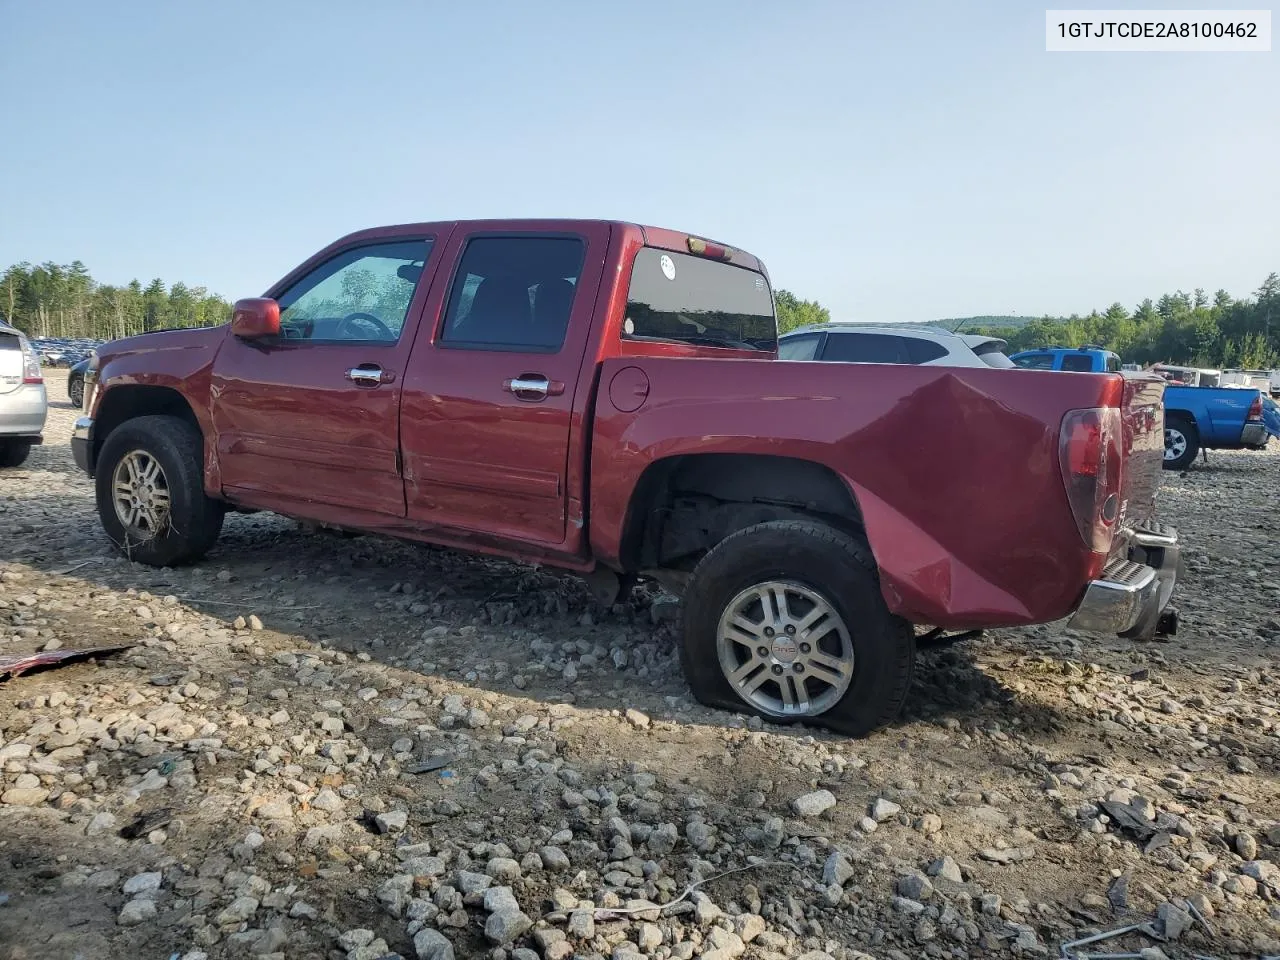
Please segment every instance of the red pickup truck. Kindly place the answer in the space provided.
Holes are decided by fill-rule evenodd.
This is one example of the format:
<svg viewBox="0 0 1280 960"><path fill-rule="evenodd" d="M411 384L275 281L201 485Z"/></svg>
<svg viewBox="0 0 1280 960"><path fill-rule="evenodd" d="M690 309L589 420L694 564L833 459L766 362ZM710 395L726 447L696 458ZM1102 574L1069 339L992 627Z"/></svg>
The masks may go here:
<svg viewBox="0 0 1280 960"><path fill-rule="evenodd" d="M309 259L260 298L239 301L229 326L148 333L101 347L92 362L72 442L77 464L95 478L98 513L110 539L137 561L163 566L195 561L213 547L227 510L265 510L346 530L372 532L551 565L581 573L607 601L640 576L655 578L683 597L682 660L694 694L708 704L863 734L893 719L911 687L916 626L961 630L1072 619L1078 629L1134 636L1154 633L1180 567L1176 533L1153 520L1162 460L1161 380L1141 375L1066 375L1031 371L778 361L774 299L764 265L741 250L684 233L618 222L520 220L424 223L350 234Z"/></svg>

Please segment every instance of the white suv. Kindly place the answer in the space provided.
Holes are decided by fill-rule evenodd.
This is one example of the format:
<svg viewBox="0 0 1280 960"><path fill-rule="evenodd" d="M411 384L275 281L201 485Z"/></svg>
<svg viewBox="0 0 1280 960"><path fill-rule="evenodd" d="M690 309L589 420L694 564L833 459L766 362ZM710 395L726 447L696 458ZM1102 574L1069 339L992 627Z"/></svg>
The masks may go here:
<svg viewBox="0 0 1280 960"><path fill-rule="evenodd" d="M47 415L47 397L38 355L22 332L0 319L0 467L18 467L27 459L31 446L42 442L42 433Z"/></svg>
<svg viewBox="0 0 1280 960"><path fill-rule="evenodd" d="M982 335L952 333L942 328L925 325L886 326L847 322L834 322L801 328L782 335L778 342L779 359L848 362L1011 368L1015 366L1005 354L1007 341Z"/></svg>

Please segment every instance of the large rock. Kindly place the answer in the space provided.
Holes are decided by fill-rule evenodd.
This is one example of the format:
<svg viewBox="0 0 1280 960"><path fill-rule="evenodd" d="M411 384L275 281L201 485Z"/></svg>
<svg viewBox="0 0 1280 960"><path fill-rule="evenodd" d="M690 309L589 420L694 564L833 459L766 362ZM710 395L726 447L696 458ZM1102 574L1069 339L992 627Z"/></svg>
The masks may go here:
<svg viewBox="0 0 1280 960"><path fill-rule="evenodd" d="M824 865L823 874L823 883L829 886L834 885L843 887L855 874L854 868L843 854L837 851L829 856Z"/></svg>
<svg viewBox="0 0 1280 960"><path fill-rule="evenodd" d="M134 926L156 917L157 913L157 907L151 899L145 898L140 898L126 902L119 915L117 921L120 926Z"/></svg>
<svg viewBox="0 0 1280 960"><path fill-rule="evenodd" d="M41 787L14 787L0 794L0 803L17 806L37 806L43 803L49 795L49 791Z"/></svg>
<svg viewBox="0 0 1280 960"><path fill-rule="evenodd" d="M504 904L490 914L485 924L484 932L487 939L500 946L509 944L532 928L532 920L522 912L517 904Z"/></svg>
<svg viewBox="0 0 1280 960"><path fill-rule="evenodd" d="M837 802L835 797L830 791L823 789L805 794L796 798L792 802L792 810L801 817L816 817L835 806Z"/></svg>
<svg viewBox="0 0 1280 960"><path fill-rule="evenodd" d="M901 811L901 806L894 802L883 798L877 798L872 804L869 812L872 819L877 823L883 823L897 816Z"/></svg>
<svg viewBox="0 0 1280 960"><path fill-rule="evenodd" d="M454 949L451 942L438 930L431 928L427 928L418 932L413 938L413 942L417 960L454 960Z"/></svg>

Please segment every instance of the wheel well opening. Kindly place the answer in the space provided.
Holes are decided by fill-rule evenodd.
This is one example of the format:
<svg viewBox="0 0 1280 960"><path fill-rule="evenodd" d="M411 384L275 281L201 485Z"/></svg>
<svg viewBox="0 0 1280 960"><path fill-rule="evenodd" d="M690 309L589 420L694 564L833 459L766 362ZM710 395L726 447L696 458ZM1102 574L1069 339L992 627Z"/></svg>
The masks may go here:
<svg viewBox="0 0 1280 960"><path fill-rule="evenodd" d="M621 564L627 572L664 568L689 569L707 551L736 531L770 520L814 519L859 537L865 537L861 513L852 492L833 470L814 462L781 456L738 454L695 454L669 458L650 465L637 484L631 499L621 547Z"/></svg>
<svg viewBox="0 0 1280 960"><path fill-rule="evenodd" d="M94 434L95 461L105 439L114 429L129 420L146 415L166 415L178 417L200 429L199 423L187 400L176 390L168 387L144 385L129 385L111 388L103 397L96 412Z"/></svg>

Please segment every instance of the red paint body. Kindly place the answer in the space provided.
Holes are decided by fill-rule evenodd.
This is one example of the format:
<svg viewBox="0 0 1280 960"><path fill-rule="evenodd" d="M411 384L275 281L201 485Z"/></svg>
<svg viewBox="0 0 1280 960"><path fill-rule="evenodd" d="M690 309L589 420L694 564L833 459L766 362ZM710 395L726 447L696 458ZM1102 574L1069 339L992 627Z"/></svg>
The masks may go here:
<svg viewBox="0 0 1280 960"><path fill-rule="evenodd" d="M1124 426L1123 525L1152 516L1162 453L1161 384L1153 378L1015 370L782 362L773 354L621 338L632 261L643 246L688 253L687 233L598 221L492 221L407 225L354 233L315 255L266 293L272 299L308 270L344 249L381 238L432 238L433 249L396 344L250 342L233 337L230 327L148 334L103 347L94 410L117 385L167 385L186 397L206 438L206 492L243 507L585 571L600 565L620 570L629 505L644 470L668 457L694 453L766 454L820 463L838 476L857 500L890 609L914 622L958 629L1041 622L1068 615L1106 559L1086 548L1071 512L1059 463L1059 433L1067 410L1121 406ZM572 234L586 240L585 259L563 348L555 354L464 350L440 343L440 327L454 272L469 236L526 232ZM543 401L526 403L509 391L512 378L543 376L555 387ZM376 362L387 374L376 386L356 386L343 371ZM729 249L729 261L765 272L753 256Z"/></svg>

